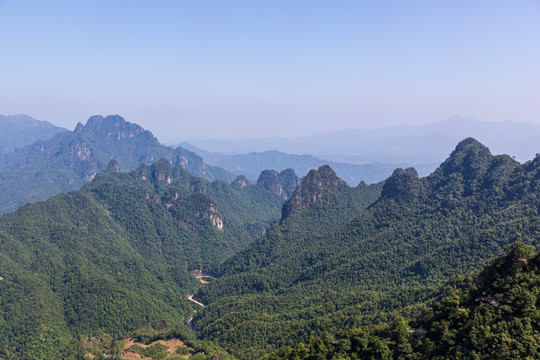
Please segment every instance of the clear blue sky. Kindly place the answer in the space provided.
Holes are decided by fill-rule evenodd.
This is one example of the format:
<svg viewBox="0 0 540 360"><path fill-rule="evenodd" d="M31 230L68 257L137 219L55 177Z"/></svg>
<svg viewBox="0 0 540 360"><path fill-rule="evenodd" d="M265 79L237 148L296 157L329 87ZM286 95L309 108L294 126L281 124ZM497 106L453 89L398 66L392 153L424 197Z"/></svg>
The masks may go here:
<svg viewBox="0 0 540 360"><path fill-rule="evenodd" d="M209 138L234 138L307 135L316 132L346 128L371 128L403 123L416 124L440 121L455 114L470 115L488 121L510 120L540 123L540 0L486 1L456 0L402 1L279 0L101 1L46 1L0 0L0 114L24 113L72 129L93 114L118 114L150 130L163 141Z"/></svg>

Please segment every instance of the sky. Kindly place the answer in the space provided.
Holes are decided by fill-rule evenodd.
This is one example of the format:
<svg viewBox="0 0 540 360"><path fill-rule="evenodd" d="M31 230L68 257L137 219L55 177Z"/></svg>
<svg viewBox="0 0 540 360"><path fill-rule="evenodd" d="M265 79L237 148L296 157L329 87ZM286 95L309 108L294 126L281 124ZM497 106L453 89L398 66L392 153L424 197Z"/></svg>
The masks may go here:
<svg viewBox="0 0 540 360"><path fill-rule="evenodd" d="M441 121L456 114L472 116L487 121L510 120L540 124L540 0L487 1L453 0L424 1L302 0L274 0L74 1L0 0L0 115L22 113L73 130L78 121L84 123L93 114L117 114L150 130L163 142L205 139L234 139L281 136L292 137L347 128L374 128L402 124L425 124Z"/></svg>

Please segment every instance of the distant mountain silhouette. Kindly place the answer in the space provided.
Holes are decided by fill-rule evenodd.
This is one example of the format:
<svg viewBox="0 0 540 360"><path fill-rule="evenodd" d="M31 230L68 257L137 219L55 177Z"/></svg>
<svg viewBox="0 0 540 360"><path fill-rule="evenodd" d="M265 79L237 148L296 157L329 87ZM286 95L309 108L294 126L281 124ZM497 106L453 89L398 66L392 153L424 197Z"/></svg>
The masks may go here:
<svg viewBox="0 0 540 360"><path fill-rule="evenodd" d="M16 148L31 144L41 139L42 140L50 139L55 135L62 132L66 132L69 131L61 127L57 127L46 121L37 120L25 114L9 115L8 116L0 114L0 153L5 153L13 151Z"/></svg>
<svg viewBox="0 0 540 360"><path fill-rule="evenodd" d="M191 141L194 146L213 152L220 152L234 154L275 150L293 154L309 154L330 160L354 163L372 163L376 162L391 163L419 164L440 163L448 156L457 142L468 137L474 137L487 146L495 153L507 153L520 161L524 161L534 156L537 151L536 145L540 140L540 126L532 124L511 121L497 122L482 121L473 117L453 116L446 120L428 125L401 125L372 130L362 129L347 129L339 131L314 134L306 137L292 138L252 139L235 141L211 140Z"/></svg>
<svg viewBox="0 0 540 360"><path fill-rule="evenodd" d="M280 171L290 168L295 170L295 172L301 176L305 176L310 170L319 168L324 165L330 165L340 178L352 186L358 185L362 181L369 183L373 183L381 181L389 177L395 168L414 166L422 176L429 175L440 163L424 164L394 163L387 163L353 164L327 160L310 155L305 154L301 155L289 154L274 150L270 150L262 152L251 152L247 154L228 154L205 151L185 142L180 144L183 147L192 151L202 157L205 162L211 165L219 166L233 173L244 175L253 182L258 177L261 172L267 169L273 169Z"/></svg>

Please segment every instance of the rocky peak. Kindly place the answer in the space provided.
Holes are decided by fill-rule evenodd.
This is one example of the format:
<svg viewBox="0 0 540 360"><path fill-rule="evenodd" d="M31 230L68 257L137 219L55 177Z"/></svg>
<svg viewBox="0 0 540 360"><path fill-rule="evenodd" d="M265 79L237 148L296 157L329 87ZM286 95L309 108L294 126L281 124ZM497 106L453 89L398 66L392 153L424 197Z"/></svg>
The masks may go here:
<svg viewBox="0 0 540 360"><path fill-rule="evenodd" d="M282 215L282 219L286 218L291 212L297 209L306 209L314 205L327 195L339 191L340 188L348 188L345 182L339 178L330 166L325 165L316 170L310 170L304 179L301 185L296 188L291 197L283 206Z"/></svg>
<svg viewBox="0 0 540 360"><path fill-rule="evenodd" d="M458 193L464 196L468 196L499 187L519 163L505 155L501 156L493 156L488 148L473 138L467 138L459 143L449 157L441 165L428 179L433 190L441 188L452 188L454 193Z"/></svg>
<svg viewBox="0 0 540 360"><path fill-rule="evenodd" d="M279 173L279 178L282 185L285 193L288 199L292 195L295 189L300 185L302 181L300 177L298 177L293 169L289 168L284 170Z"/></svg>
<svg viewBox="0 0 540 360"><path fill-rule="evenodd" d="M306 191L306 190L324 192L331 192L335 190L341 186L346 186L346 183L338 177L332 168L328 165L324 165L315 170L310 170L304 179L301 186L301 190Z"/></svg>
<svg viewBox="0 0 540 360"><path fill-rule="evenodd" d="M151 133L138 125L127 121L119 115L110 115L106 117L96 115L91 117L90 117L85 125L78 123L74 131L75 134L88 135L97 135L101 138L107 140L119 140L132 138L142 134L149 138L154 140L156 143L158 142Z"/></svg>
<svg viewBox="0 0 540 360"><path fill-rule="evenodd" d="M134 170L134 174L139 178L144 181L148 179L148 165L144 163L141 164L141 165Z"/></svg>
<svg viewBox="0 0 540 360"><path fill-rule="evenodd" d="M283 188L279 180L278 172L274 170L265 170L261 172L261 173L257 181L257 186L261 187L279 196L283 196Z"/></svg>

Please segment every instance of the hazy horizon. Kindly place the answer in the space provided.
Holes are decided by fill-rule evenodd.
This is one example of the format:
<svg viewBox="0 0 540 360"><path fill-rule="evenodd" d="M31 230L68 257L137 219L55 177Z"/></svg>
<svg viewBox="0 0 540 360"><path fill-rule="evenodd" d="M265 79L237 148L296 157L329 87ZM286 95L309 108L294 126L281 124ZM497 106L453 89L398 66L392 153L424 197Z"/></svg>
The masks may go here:
<svg viewBox="0 0 540 360"><path fill-rule="evenodd" d="M71 130L94 114L116 114L151 131L164 143L185 140L293 137L352 128L371 129L403 124L418 125L435 123L457 114L464 114L486 121L513 121L540 124L540 100L536 91L540 78L538 35L540 31L540 2L531 0L514 2L494 1L468 1L414 2L385 1L372 3L352 1L329 2L312 0L260 2L242 1L163 1L156 3L95 1L86 3L53 0L49 2L0 0L0 35L5 53L0 62L0 114L23 113Z"/></svg>
<svg viewBox="0 0 540 360"><path fill-rule="evenodd" d="M28 116L35 120L48 122L55 126L62 127L69 131L73 131L79 122L84 125L91 116L100 116L104 117L111 116L120 116L130 123L134 123L151 132L162 143L166 145L177 145L182 142L226 141L224 142L233 141L266 140L279 139L296 139L307 138L313 136L337 133L348 131L375 131L403 127L420 127L434 125L439 123L450 122L455 119L466 121L470 119L485 123L501 124L507 122L526 124L536 126L540 126L539 124L529 122L505 120L497 121L485 121L472 116L458 115L458 114L439 120L427 123L419 124L410 124L406 123L366 127L362 127L338 128L333 130L314 132L301 133L294 136L289 134L270 136L265 136L237 137L206 137L186 139L180 138L167 141L162 141L152 127L148 128L119 114L92 114L85 119L80 121L74 122L71 128L60 125L53 119L40 119L27 113L10 114L0 113L0 116ZM173 134L170 138L174 138Z"/></svg>

